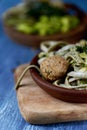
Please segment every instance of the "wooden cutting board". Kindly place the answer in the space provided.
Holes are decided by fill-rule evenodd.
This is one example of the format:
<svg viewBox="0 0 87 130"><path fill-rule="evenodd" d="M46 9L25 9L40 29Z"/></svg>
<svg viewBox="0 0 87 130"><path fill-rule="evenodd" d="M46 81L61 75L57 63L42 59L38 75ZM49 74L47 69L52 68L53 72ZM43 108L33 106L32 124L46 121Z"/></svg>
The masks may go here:
<svg viewBox="0 0 87 130"><path fill-rule="evenodd" d="M25 76L21 82L21 86L20 87L17 91L17 97L20 111L25 120L32 124L45 124L61 122L72 121L82 120L86 120L87 118L87 104L80 104L70 103L64 102L55 98L54 98L49 95L36 84L33 80L29 72L30 71L28 71ZM15 81L16 82L18 78L23 71L27 64L26 65L22 65L17 68L14 73Z"/></svg>

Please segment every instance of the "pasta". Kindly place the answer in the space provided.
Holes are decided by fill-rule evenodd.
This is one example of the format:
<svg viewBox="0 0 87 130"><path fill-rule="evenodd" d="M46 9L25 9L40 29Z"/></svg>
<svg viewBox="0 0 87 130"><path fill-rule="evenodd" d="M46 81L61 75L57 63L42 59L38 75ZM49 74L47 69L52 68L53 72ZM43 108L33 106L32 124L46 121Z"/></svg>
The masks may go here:
<svg viewBox="0 0 87 130"><path fill-rule="evenodd" d="M54 81L53 84L57 86L59 86L70 89L74 89L85 90L87 89L87 49L86 51L87 47L87 41L83 40L81 40L81 41L75 44L69 44L65 42L61 41L57 42L58 41L54 42L44 42L41 44L41 48L42 52L39 55L38 63L40 64L45 58L50 56L57 55L64 57L69 63L69 67L67 73L65 77L65 79L59 79ZM58 45L60 48L61 49L55 50L55 49Z"/></svg>

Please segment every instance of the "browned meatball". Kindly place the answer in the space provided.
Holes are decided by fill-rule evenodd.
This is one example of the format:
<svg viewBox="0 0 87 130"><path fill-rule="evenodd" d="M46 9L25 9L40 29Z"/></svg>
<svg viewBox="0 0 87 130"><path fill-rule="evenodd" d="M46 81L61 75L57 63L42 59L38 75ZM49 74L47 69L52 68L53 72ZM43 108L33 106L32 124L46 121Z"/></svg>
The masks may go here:
<svg viewBox="0 0 87 130"><path fill-rule="evenodd" d="M58 79L64 76L67 70L69 65L67 61L62 57L57 55L53 56L52 56L45 59L41 62L40 66L40 70L43 77L47 80L53 81Z"/></svg>

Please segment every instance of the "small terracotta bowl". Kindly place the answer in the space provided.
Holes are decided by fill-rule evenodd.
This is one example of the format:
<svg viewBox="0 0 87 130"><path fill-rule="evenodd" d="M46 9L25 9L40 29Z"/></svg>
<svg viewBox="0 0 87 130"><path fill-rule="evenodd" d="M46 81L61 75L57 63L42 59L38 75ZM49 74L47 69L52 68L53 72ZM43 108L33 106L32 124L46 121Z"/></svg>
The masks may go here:
<svg viewBox="0 0 87 130"><path fill-rule="evenodd" d="M39 86L49 94L54 97L67 102L80 103L87 103L87 90L76 90L68 89L60 87L54 85L42 78L37 70L33 68L31 68L30 71L31 75L33 79L38 85ZM39 55L35 56L31 62L31 64L35 65L39 65L37 64L38 56Z"/></svg>
<svg viewBox="0 0 87 130"><path fill-rule="evenodd" d="M65 40L63 41L74 43L85 37L84 35L85 35L86 23L85 17L86 17L85 13L76 6L72 4L65 4L63 5L65 9L65 10L70 11L70 10L76 13L74 14L78 16L80 20L80 24L74 29L73 29L66 33L60 33L46 36L34 35L25 34L21 32L18 31L12 27L6 24L6 21L12 13L16 12L20 13L22 11L23 7L23 5L19 6L18 4L16 7L13 7L7 11L5 13L3 17L3 21L4 29L8 36L13 40L18 43L29 46L35 47L39 47L41 42L43 41L52 40Z"/></svg>

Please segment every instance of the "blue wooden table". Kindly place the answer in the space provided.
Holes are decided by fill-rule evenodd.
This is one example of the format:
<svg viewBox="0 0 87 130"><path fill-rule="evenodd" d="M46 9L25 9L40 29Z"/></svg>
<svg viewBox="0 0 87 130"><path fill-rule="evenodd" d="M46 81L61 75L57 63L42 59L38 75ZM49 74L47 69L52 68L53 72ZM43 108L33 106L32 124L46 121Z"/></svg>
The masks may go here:
<svg viewBox="0 0 87 130"><path fill-rule="evenodd" d="M20 0L0 0L0 130L87 130L87 121L74 122L62 123L47 125L32 125L26 122L22 117L19 110L16 97L16 94L13 87L14 87L13 69L20 65L21 64L29 62L38 52L38 50L35 50L31 48L16 44L7 37L3 30L2 15L7 9L21 2ZM87 12L87 0L65 0L63 1L73 3L77 5L86 12Z"/></svg>

